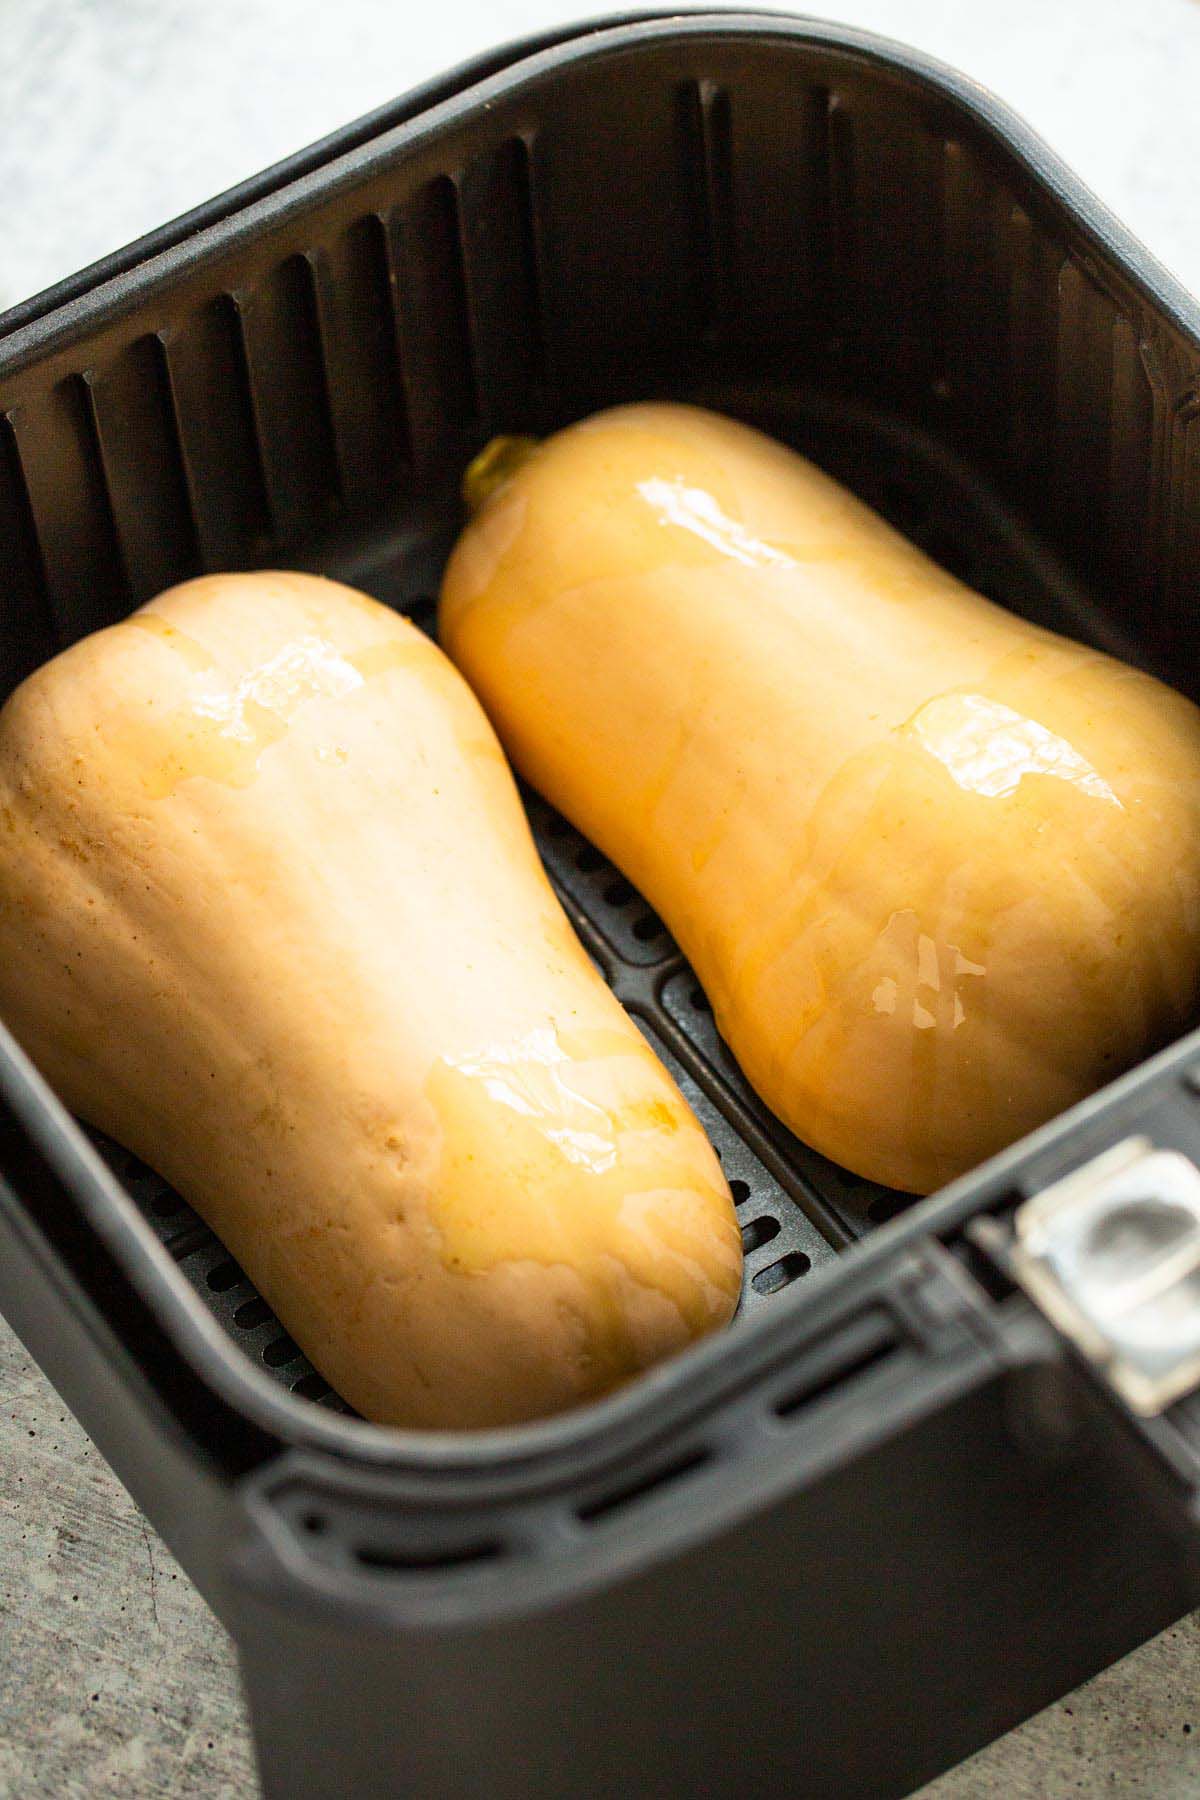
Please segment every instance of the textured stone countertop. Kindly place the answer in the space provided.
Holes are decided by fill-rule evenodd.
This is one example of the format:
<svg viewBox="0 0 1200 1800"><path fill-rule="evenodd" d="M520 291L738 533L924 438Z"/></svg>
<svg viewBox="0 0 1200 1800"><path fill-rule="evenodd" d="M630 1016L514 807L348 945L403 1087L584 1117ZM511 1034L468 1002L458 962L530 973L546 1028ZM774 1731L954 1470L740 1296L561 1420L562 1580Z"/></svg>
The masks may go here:
<svg viewBox="0 0 1200 1800"><path fill-rule="evenodd" d="M477 50L589 9L555 0L452 0L413 9L389 0L0 0L0 306L8 305ZM232 1649L183 1574L10 1333L0 1324L0 1800L140 1800L149 1796L248 1796L256 1792ZM855 0L817 0L813 10L909 40L965 70L1014 104L1192 291L1200 292L1200 0ZM932 1800L1059 1800L1076 1793L1200 1798L1200 1618L1187 1620L926 1790Z"/></svg>

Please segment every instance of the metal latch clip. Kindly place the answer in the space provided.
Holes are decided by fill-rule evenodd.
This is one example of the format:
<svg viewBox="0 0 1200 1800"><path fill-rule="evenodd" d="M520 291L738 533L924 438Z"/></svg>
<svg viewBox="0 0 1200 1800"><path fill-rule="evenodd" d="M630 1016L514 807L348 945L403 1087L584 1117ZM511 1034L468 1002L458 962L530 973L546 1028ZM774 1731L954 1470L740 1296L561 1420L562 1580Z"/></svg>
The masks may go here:
<svg viewBox="0 0 1200 1800"><path fill-rule="evenodd" d="M1155 1148L1147 1138L1135 1137L1121 1143L1032 1197L1016 1213L1008 1263L1015 1278L1051 1320L1100 1370L1114 1389L1136 1413L1151 1417L1200 1384L1200 1169L1182 1152Z"/></svg>

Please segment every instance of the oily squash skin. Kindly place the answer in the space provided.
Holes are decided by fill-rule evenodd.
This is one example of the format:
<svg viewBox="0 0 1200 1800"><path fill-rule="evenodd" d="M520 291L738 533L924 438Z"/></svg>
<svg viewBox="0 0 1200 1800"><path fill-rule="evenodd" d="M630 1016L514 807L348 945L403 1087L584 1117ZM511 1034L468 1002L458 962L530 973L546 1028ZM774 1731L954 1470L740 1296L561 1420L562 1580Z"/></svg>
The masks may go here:
<svg viewBox="0 0 1200 1800"><path fill-rule="evenodd" d="M739 1293L741 1244L717 1159L676 1087L590 964L544 878L507 765L483 713L450 662L408 622L343 586L298 574L207 577L167 592L129 620L78 643L31 677L0 712L0 1013L69 1106L157 1168L213 1225L316 1366L368 1418L410 1426L489 1426L538 1417L602 1392L730 1318Z"/></svg>
<svg viewBox="0 0 1200 1800"><path fill-rule="evenodd" d="M756 1090L799 1136L857 1174L913 1192L932 1190L1085 1095L1194 1017L1200 961L1200 713L1177 693L1114 660L1029 625L964 587L815 466L746 427L693 408L663 404L619 408L558 433L500 481L460 540L444 578L440 639L475 688L521 772L609 855L660 912L695 968L724 1035Z"/></svg>

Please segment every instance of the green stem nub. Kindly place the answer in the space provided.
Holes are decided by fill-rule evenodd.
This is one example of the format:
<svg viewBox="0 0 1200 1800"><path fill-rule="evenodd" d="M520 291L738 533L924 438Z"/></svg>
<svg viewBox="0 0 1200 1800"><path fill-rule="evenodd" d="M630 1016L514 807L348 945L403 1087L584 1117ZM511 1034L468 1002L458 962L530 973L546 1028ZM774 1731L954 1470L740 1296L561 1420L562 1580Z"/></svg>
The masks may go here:
<svg viewBox="0 0 1200 1800"><path fill-rule="evenodd" d="M493 438L471 462L464 475L462 487L463 497L469 513L474 517L516 473L538 448L539 440L524 435L501 435Z"/></svg>

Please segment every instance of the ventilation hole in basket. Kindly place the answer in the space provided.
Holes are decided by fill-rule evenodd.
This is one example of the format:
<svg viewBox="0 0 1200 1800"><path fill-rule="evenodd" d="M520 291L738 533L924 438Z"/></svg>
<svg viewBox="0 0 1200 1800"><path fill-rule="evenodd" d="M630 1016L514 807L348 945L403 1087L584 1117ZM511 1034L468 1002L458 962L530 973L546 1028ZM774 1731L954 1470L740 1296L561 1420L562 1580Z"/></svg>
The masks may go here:
<svg viewBox="0 0 1200 1800"><path fill-rule="evenodd" d="M779 1234L780 1226L779 1221L769 1216L762 1216L753 1220L742 1228L742 1244L744 1253L748 1255L770 1242Z"/></svg>
<svg viewBox="0 0 1200 1800"><path fill-rule="evenodd" d="M736 1178L728 1183L736 1206L740 1205L750 1198L751 1190L749 1185L744 1179Z"/></svg>
<svg viewBox="0 0 1200 1800"><path fill-rule="evenodd" d="M220 1262L207 1272L206 1281L209 1288L218 1293L227 1291L240 1283L244 1279L240 1268L231 1258Z"/></svg>
<svg viewBox="0 0 1200 1800"><path fill-rule="evenodd" d="M867 1217L872 1223L879 1224L886 1223L898 1216L910 1202L910 1197L899 1195L880 1195L873 1199L867 1208Z"/></svg>
<svg viewBox="0 0 1200 1800"><path fill-rule="evenodd" d="M792 1251L753 1276L752 1284L756 1292L765 1295L776 1293L809 1271L812 1266L810 1257L800 1251Z"/></svg>
<svg viewBox="0 0 1200 1800"><path fill-rule="evenodd" d="M183 1209L185 1204L181 1197L169 1190L156 1197L152 1203L151 1209L155 1216L165 1219L173 1217Z"/></svg>
<svg viewBox="0 0 1200 1800"><path fill-rule="evenodd" d="M239 1328L248 1330L253 1329L265 1323L272 1317L271 1310L264 1300L257 1296L244 1302L235 1309L234 1319Z"/></svg>
<svg viewBox="0 0 1200 1800"><path fill-rule="evenodd" d="M357 1562L364 1567L401 1573L445 1570L495 1559L501 1552L502 1546L493 1540L480 1543L427 1551L406 1550L377 1546L360 1546L354 1551Z"/></svg>
<svg viewBox="0 0 1200 1800"><path fill-rule="evenodd" d="M606 886L603 893L603 897L606 903L612 906L621 908L627 905L633 897L634 891L628 882L618 877Z"/></svg>
<svg viewBox="0 0 1200 1800"><path fill-rule="evenodd" d="M775 1402L772 1409L778 1418L787 1418L829 1394L844 1387L849 1381L890 1358L898 1347L893 1339L870 1347L851 1360L840 1364L827 1374L792 1390Z"/></svg>
<svg viewBox="0 0 1200 1800"><path fill-rule="evenodd" d="M712 1460L712 1453L706 1449L699 1449L684 1456L631 1482L624 1484L580 1505L577 1509L577 1516L583 1523L591 1522L624 1508L699 1470Z"/></svg>
<svg viewBox="0 0 1200 1800"><path fill-rule="evenodd" d="M263 1360L269 1367L276 1368L285 1366L299 1355L298 1347L290 1337L283 1335L269 1343L262 1352Z"/></svg>
<svg viewBox="0 0 1200 1800"><path fill-rule="evenodd" d="M316 1401L324 1398L332 1392L328 1383L316 1371L310 1371L291 1384L291 1392L307 1399Z"/></svg>
<svg viewBox="0 0 1200 1800"><path fill-rule="evenodd" d="M589 844L584 844L575 855L575 866L582 873L586 874L595 873L606 866L606 860L602 853Z"/></svg>
<svg viewBox="0 0 1200 1800"><path fill-rule="evenodd" d="M690 991L689 1002L693 1009L700 1012L711 1013L711 1004L701 988L697 986Z"/></svg>
<svg viewBox="0 0 1200 1800"><path fill-rule="evenodd" d="M665 935L665 928L656 915L648 912L643 914L633 923L633 934L639 941L648 943L657 940Z"/></svg>

